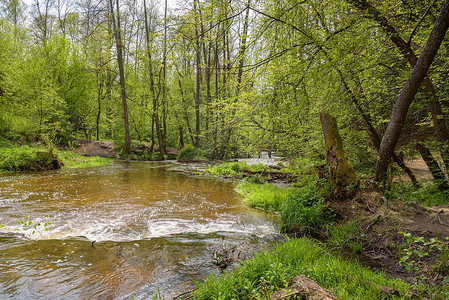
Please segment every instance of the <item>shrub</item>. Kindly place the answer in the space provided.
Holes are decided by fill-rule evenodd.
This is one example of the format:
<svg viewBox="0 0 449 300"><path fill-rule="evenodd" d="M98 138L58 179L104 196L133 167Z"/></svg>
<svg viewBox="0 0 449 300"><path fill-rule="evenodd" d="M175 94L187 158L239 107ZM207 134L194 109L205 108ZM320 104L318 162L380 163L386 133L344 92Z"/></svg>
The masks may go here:
<svg viewBox="0 0 449 300"><path fill-rule="evenodd" d="M200 151L193 146L191 145L189 145L181 149L177 158L178 161L187 161L192 160L199 159L201 155L200 156Z"/></svg>

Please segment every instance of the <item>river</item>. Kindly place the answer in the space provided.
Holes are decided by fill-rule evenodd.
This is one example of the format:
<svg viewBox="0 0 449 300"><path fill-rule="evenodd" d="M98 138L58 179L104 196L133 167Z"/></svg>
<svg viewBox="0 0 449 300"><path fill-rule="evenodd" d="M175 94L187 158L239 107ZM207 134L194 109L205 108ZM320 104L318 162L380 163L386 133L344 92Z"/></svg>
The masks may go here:
<svg viewBox="0 0 449 300"><path fill-rule="evenodd" d="M212 260L213 251L220 251L222 247L235 249L235 257L247 258L255 251L272 246L279 237L275 218L248 208L242 204L242 199L233 189L233 184L210 178L192 177L174 170L183 167L175 163L137 162L116 162L111 165L91 168L62 170L37 173L0 174L0 223L6 226L0 229L0 299L147 299L160 294L168 299L195 288L195 281L204 279L210 272L219 273ZM16 221L34 222L25 226ZM51 222L46 231L44 222Z"/></svg>

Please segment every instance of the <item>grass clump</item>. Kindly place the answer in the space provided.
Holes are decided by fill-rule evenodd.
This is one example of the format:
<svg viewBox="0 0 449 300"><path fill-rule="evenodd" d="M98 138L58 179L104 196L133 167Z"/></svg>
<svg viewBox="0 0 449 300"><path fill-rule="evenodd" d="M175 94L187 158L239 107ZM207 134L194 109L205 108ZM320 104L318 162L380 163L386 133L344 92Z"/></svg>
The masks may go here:
<svg viewBox="0 0 449 300"><path fill-rule="evenodd" d="M398 291L402 297L392 296L392 299L404 299L406 293L410 290L410 286L402 281L389 279L383 274L376 273L353 262L346 261L327 252L325 248L306 238L290 240L280 245L270 253L266 251L257 254L253 259L245 261L241 266L235 268L232 275L226 274L220 277L212 273L200 286L194 294L194 299L258 299L268 297L276 291L285 288L292 277L303 274L315 281L324 288L331 291L340 299L382 299L385 297L380 290L376 288L376 284L391 287Z"/></svg>
<svg viewBox="0 0 449 300"><path fill-rule="evenodd" d="M245 182L239 183L236 188L236 191L244 196L244 203L250 207L263 210L269 212L279 212L281 205L285 200L285 199L294 191L290 188L281 187L269 184L257 184Z"/></svg>
<svg viewBox="0 0 449 300"><path fill-rule="evenodd" d="M327 229L328 237L328 242L340 249L345 248L349 248L352 252L357 253L362 253L362 244L363 238L361 235L360 220L352 220L348 222L343 224L329 224Z"/></svg>
<svg viewBox="0 0 449 300"><path fill-rule="evenodd" d="M313 233L322 229L326 221L330 220L330 216L325 211L324 199L319 191L312 187L307 186L302 188L294 190L294 192L290 194L280 206L281 228L281 232L309 233Z"/></svg>
<svg viewBox="0 0 449 300"><path fill-rule="evenodd" d="M63 162L64 168L77 168L90 167L110 164L113 159L109 158L100 157L94 156L87 157L77 153L70 151L57 151L57 155L61 160Z"/></svg>

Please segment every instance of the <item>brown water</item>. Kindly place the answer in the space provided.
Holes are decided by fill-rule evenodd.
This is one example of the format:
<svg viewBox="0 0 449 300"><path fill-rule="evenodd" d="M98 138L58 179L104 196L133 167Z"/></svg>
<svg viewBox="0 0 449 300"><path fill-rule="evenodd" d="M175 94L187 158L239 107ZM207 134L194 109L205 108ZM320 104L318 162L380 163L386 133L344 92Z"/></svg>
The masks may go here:
<svg viewBox="0 0 449 300"><path fill-rule="evenodd" d="M131 162L119 162L104 167L6 175L0 176L0 224L7 226L0 229L0 299L147 299L159 293L169 299L176 295L194 288L193 280L200 280L212 272L218 272L212 262L212 253L222 248L223 240L227 247L236 247L243 257L258 249L272 245L277 236L275 220L271 217L248 209L242 204L241 199L233 190L233 185L212 179L191 177L172 170L181 166L174 164ZM34 224L25 228L16 220L24 220L29 215ZM33 226L50 220L49 230L45 231L42 225L33 230Z"/></svg>

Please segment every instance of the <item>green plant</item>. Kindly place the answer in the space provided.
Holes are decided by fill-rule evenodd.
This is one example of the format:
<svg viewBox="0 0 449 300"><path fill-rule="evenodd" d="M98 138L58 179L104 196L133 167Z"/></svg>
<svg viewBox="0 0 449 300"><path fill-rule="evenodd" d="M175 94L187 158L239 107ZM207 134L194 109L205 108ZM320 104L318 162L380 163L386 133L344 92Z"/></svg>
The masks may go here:
<svg viewBox="0 0 449 300"><path fill-rule="evenodd" d="M242 182L235 187L236 191L244 196L244 201L247 206L254 208L259 209L270 212L276 212L280 210L280 206L285 200L293 191L291 188L281 187L269 184L258 184Z"/></svg>
<svg viewBox="0 0 449 300"><path fill-rule="evenodd" d="M22 233L26 238L31 239L37 239L34 237L37 232L42 238L42 231L49 231L49 227L48 226L52 224L50 221L42 222L44 223L31 221L30 219L30 215L29 215L23 220L17 220L16 222L22 226L13 230L18 231ZM47 218L49 217L48 215Z"/></svg>
<svg viewBox="0 0 449 300"><path fill-rule="evenodd" d="M198 159L203 159L203 157L202 152L198 149L191 145L189 145L181 149L177 158L178 161L186 161Z"/></svg>
<svg viewBox="0 0 449 300"><path fill-rule="evenodd" d="M316 233L317 230L320 230L329 219L329 216L324 211L324 200L320 192L311 186L307 186L300 189L296 189L293 193L289 195L281 205L280 209L281 225L281 232L288 232L311 233Z"/></svg>
<svg viewBox="0 0 449 300"><path fill-rule="evenodd" d="M348 247L355 253L360 253L362 250L362 242L363 238L361 237L360 220L352 220L342 225L330 224L328 227L328 234L329 236L328 241L334 245L339 248Z"/></svg>
<svg viewBox="0 0 449 300"><path fill-rule="evenodd" d="M418 272L417 279L423 281L427 279L420 269L419 264L416 260L425 256L428 256L430 252L436 251L440 253L440 258L434 267L434 271L441 273L439 274L448 275L449 273L449 250L448 243L441 241L436 238L431 238L426 243L424 237L416 237L411 234L412 233L400 232L406 239L407 246L400 251L400 264L406 267L406 270ZM445 276L444 282L449 282L449 276ZM449 241L448 237L445 241Z"/></svg>
<svg viewBox="0 0 449 300"><path fill-rule="evenodd" d="M361 266L355 262L346 261L328 252L325 247L308 238L292 239L279 245L272 251L262 251L249 260L243 262L241 266L234 268L232 275L228 273L221 276L212 274L202 283L198 283L198 288L194 293L192 299L259 299L264 298L269 299L271 294L277 290L284 289L291 278L299 274L303 274L316 282L324 288L330 290L341 299L383 299L383 293L368 281L380 285L392 287L404 296L410 290L411 286L399 280L388 279L385 274L375 272Z"/></svg>
<svg viewBox="0 0 449 300"><path fill-rule="evenodd" d="M257 173L251 176L246 178L247 181L251 183L258 184L263 184L265 183L265 179L263 177L260 173Z"/></svg>

